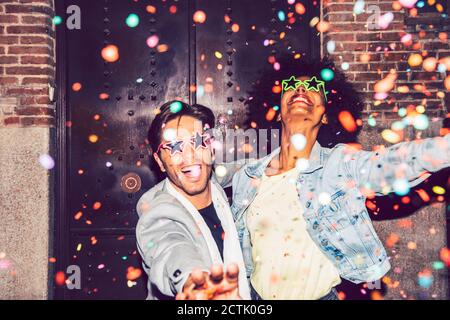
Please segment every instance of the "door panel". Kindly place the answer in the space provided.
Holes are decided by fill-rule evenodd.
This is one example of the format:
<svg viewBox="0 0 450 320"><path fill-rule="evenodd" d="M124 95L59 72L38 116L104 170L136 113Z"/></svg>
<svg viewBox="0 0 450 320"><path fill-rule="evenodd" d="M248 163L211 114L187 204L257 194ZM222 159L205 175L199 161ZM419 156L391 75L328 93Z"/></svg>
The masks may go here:
<svg viewBox="0 0 450 320"><path fill-rule="evenodd" d="M61 0L57 2L57 14L67 19L65 12L68 5L78 5L81 10L81 30L70 30L58 25L57 35L59 103L58 122L60 164L58 168L58 183L56 192L55 251L55 271L64 271L70 265L79 265L81 272L81 290L71 290L55 284L55 299L143 299L146 295L146 277L144 273L134 281L127 278L128 268L140 268L141 262L136 250L134 229L137 222L136 203L140 196L158 181L150 169L146 140L147 130L156 110L163 102L173 99L202 103L212 108L217 115L227 115L229 125L242 124L245 117L245 100L252 81L256 81L259 70L273 50L284 51L289 45L284 41L269 47L264 45L264 39L276 39L281 31L289 32L290 50L305 54L317 54L318 40L308 27L309 17L317 8L312 8L289 30L276 17L278 10L288 11L286 0L280 3L269 0L189 0L143 1L81 0L67 1ZM119 49L120 59L113 63L105 63L99 53L107 44L115 44ZM199 8L207 13L206 23L195 26L192 21L193 13ZM137 13L141 21L136 28L129 28L124 21L130 13ZM158 35L161 47L151 49L145 42L151 34ZM156 8L156 14L150 14L145 9L150 4ZM233 22L239 24L239 32L230 31ZM74 83L81 83L81 90L75 91L71 88ZM170 6L176 6L176 13L170 13ZM231 18L231 24L225 21L226 14ZM222 54L221 58L216 57L216 51Z"/></svg>

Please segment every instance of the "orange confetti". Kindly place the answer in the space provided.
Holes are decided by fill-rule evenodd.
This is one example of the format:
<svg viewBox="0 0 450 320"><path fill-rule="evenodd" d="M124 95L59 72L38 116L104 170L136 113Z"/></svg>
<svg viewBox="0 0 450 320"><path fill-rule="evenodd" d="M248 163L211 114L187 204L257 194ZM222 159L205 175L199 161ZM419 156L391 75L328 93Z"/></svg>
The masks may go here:
<svg viewBox="0 0 450 320"><path fill-rule="evenodd" d="M386 246L389 247L393 247L399 240L399 238L397 234L393 233L391 233L386 241Z"/></svg>
<svg viewBox="0 0 450 320"><path fill-rule="evenodd" d="M65 284L66 278L65 273L62 271L58 271L55 275L55 281L58 286L63 286Z"/></svg>
<svg viewBox="0 0 450 320"><path fill-rule="evenodd" d="M449 90L450 90L450 75L446 77L444 83L446 89Z"/></svg>
<svg viewBox="0 0 450 320"><path fill-rule="evenodd" d="M75 220L78 220L82 217L83 213L84 212L80 211L76 213L74 217Z"/></svg>
<svg viewBox="0 0 450 320"><path fill-rule="evenodd" d="M413 223L411 219L402 219L397 222L397 224L399 228L410 229L413 225Z"/></svg>
<svg viewBox="0 0 450 320"><path fill-rule="evenodd" d="M278 85L276 85L272 87L272 91L274 94L278 94L281 93L282 90L280 86Z"/></svg>
<svg viewBox="0 0 450 320"><path fill-rule="evenodd" d="M436 58L432 57L428 57L430 58L426 58L423 62L423 69L428 72L432 72L435 71L436 67L438 62Z"/></svg>
<svg viewBox="0 0 450 320"><path fill-rule="evenodd" d="M102 205L100 202L95 202L93 205L93 209L96 210L100 209Z"/></svg>
<svg viewBox="0 0 450 320"><path fill-rule="evenodd" d="M377 207L372 201L368 200L366 201L366 205L370 210L375 211L376 211Z"/></svg>
<svg viewBox="0 0 450 320"><path fill-rule="evenodd" d="M146 7L146 11L151 14L155 14L156 12L156 7L151 5L149 5Z"/></svg>
<svg viewBox="0 0 450 320"><path fill-rule="evenodd" d="M276 112L273 108L269 108L269 109L266 114L266 120L268 121L272 121L274 118L276 114Z"/></svg>
<svg viewBox="0 0 450 320"><path fill-rule="evenodd" d="M169 7L169 11L171 14L175 14L177 11L177 6L173 5Z"/></svg>
<svg viewBox="0 0 450 320"><path fill-rule="evenodd" d="M97 135L93 134L94 135L90 135L88 139L91 143L95 143L98 142L99 139Z"/></svg>
<svg viewBox="0 0 450 320"><path fill-rule="evenodd" d="M194 13L193 18L194 22L197 23L201 24L205 22L206 20L206 13L204 11L200 10L199 10Z"/></svg>
<svg viewBox="0 0 450 320"><path fill-rule="evenodd" d="M138 268L135 268L131 266L127 268L127 276L126 274L127 280L133 281L139 278L142 274L142 270Z"/></svg>
<svg viewBox="0 0 450 320"><path fill-rule="evenodd" d="M411 54L408 59L408 64L412 67L416 67L421 65L423 60L421 55L416 53L412 54Z"/></svg>
<svg viewBox="0 0 450 320"><path fill-rule="evenodd" d="M119 58L119 50L117 46L113 45L109 45L105 47L104 47L101 52L101 55L104 60L108 62L116 62Z"/></svg>
<svg viewBox="0 0 450 320"><path fill-rule="evenodd" d="M341 111L338 116L339 121L346 131L351 132L355 132L357 129L357 125L354 118L350 112L348 111Z"/></svg>
<svg viewBox="0 0 450 320"><path fill-rule="evenodd" d="M371 299L374 300L383 300L383 298L381 294L378 290L374 290L376 291L372 291L371 294Z"/></svg>
<svg viewBox="0 0 450 320"><path fill-rule="evenodd" d="M430 198L426 191L422 189L418 189L420 190L416 190L416 191L420 197L424 202L429 202L430 200Z"/></svg>
<svg viewBox="0 0 450 320"><path fill-rule="evenodd" d="M447 248L445 247L440 250L440 259L445 263L447 267L450 267L450 250Z"/></svg>
<svg viewBox="0 0 450 320"><path fill-rule="evenodd" d="M297 3L295 6L295 10L297 14L301 15L305 14L306 10L305 6L301 3Z"/></svg>
<svg viewBox="0 0 450 320"><path fill-rule="evenodd" d="M82 87L81 83L77 82L72 85L72 90L76 92L80 91Z"/></svg>
<svg viewBox="0 0 450 320"><path fill-rule="evenodd" d="M99 96L100 99L103 100L108 100L109 98L109 94L105 93L100 93Z"/></svg>

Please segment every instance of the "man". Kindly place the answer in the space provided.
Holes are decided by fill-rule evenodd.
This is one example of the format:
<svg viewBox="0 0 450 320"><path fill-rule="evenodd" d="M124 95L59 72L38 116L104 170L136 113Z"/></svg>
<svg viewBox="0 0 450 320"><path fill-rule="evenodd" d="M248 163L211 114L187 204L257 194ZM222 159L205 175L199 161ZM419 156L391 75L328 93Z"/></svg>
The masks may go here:
<svg viewBox="0 0 450 320"><path fill-rule="evenodd" d="M150 126L148 137L155 161L167 178L142 195L137 205L137 210L140 217L136 230L138 249L143 259L143 266L149 277L148 283L149 299L157 299L175 297L182 299L250 299L250 292L244 271L243 258L232 215L224 191L211 175L213 158L213 154L209 132L214 126L215 119L211 110L201 105L189 105L176 100L163 105ZM228 271L224 276L222 268L223 264L228 265Z"/></svg>
<svg viewBox="0 0 450 320"><path fill-rule="evenodd" d="M317 61L308 63L297 63L300 67L296 69L281 63L281 68L292 74L270 85L282 85L280 117L281 125L281 147L265 158L244 166L233 178L233 199L232 210L235 218L242 247L248 275L251 279L252 291L254 299L309 299L337 300L335 286L341 282L341 277L356 283L377 281L391 268L385 249L374 230L365 205L366 198L376 194L399 193L422 182L433 173L450 165L450 136L402 143L374 152L362 151L345 144L339 144L332 148L324 148L317 141L322 131L331 121L336 122L342 106L352 107L351 101L345 98L353 99L351 86L331 63ZM334 79L327 82L321 78L321 70L334 70Z"/></svg>

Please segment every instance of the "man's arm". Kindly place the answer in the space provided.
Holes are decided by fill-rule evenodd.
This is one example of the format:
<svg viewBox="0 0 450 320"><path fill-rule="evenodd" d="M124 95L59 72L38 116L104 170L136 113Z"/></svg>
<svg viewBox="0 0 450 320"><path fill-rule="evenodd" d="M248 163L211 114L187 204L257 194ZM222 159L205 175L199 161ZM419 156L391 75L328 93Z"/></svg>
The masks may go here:
<svg viewBox="0 0 450 320"><path fill-rule="evenodd" d="M150 269L149 279L162 293L168 296L174 296L178 293L183 291L183 287L191 272L196 269L208 270L208 265L202 260L194 243L188 232L182 224L167 217L167 212L179 210L176 206L164 205L155 207L148 212L143 214L140 219L136 228L136 232L139 251L145 263Z"/></svg>
<svg viewBox="0 0 450 320"><path fill-rule="evenodd" d="M398 179L406 179L409 183L410 187L414 187L430 176L430 173L438 171L447 167L450 165L450 133L443 137L438 137L401 143L392 146L375 152L362 151L350 152L346 155L351 160L341 162L354 179L356 184L362 188L366 188L378 194L383 194L383 189L389 186L391 192L395 181Z"/></svg>

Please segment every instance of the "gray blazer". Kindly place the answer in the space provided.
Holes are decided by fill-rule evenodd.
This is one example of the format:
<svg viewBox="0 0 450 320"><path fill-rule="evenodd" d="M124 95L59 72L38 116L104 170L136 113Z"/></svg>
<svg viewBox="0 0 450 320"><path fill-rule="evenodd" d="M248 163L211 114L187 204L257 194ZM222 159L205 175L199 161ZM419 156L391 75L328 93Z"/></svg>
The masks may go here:
<svg viewBox="0 0 450 320"><path fill-rule="evenodd" d="M168 193L165 179L141 196L137 204L137 211L140 217L136 228L137 244L138 250L143 260L143 268L149 277L148 284L148 299L167 299L175 296L177 292L181 292L185 281L193 269L197 268L207 271L211 267L212 263L206 242L199 228L191 215L181 202ZM230 185L233 173L241 166L231 166L228 174L220 179L221 184L213 175L211 182L217 186L226 201L227 197L220 184Z"/></svg>

